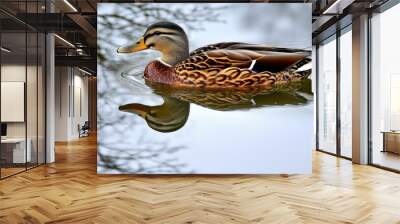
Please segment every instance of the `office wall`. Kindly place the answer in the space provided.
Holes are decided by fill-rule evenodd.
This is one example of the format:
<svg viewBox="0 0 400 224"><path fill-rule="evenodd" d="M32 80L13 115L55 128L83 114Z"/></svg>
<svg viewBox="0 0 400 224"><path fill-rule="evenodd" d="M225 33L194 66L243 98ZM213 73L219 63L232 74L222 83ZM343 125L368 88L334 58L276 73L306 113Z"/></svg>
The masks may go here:
<svg viewBox="0 0 400 224"><path fill-rule="evenodd" d="M78 119L74 125L77 126L79 121L80 126L81 125L82 125L87 121L89 120L89 109L88 111L89 103L89 97L88 99L89 93L88 82L88 78L87 76L83 76L84 74L78 71L78 75L75 75L75 86L80 88L81 92L80 97L81 95L81 101L80 106L81 110L80 114L76 107L75 110L76 110L75 115ZM76 135L78 135L78 132L76 132ZM77 94L76 91L75 94Z"/></svg>
<svg viewBox="0 0 400 224"><path fill-rule="evenodd" d="M36 126L37 115L36 112L38 107L41 108L44 102L37 100L37 95L36 91L37 79L31 76L30 74L36 74L36 66L29 66L28 64L27 69L28 78L27 82L27 107L30 113L27 113L27 117L28 133L36 133L37 124ZM1 67L2 71L1 72L2 75L1 80L2 82L11 81L16 81L25 82L26 69L25 65L11 64L6 64ZM7 137L25 137L25 122L7 122Z"/></svg>
<svg viewBox="0 0 400 224"><path fill-rule="evenodd" d="M68 140L68 131L69 133L68 127L69 107L69 102L68 104L69 96L69 82L70 84L69 67L56 67L55 70L55 141L64 141Z"/></svg>
<svg viewBox="0 0 400 224"><path fill-rule="evenodd" d="M71 112L72 110L72 114L71 127L72 125L71 133L73 138L77 138L79 135L78 129L78 125L82 126L85 122L86 121L88 121L88 79L86 76L82 76L83 74L75 69L74 75L73 88L70 90L73 90L73 94L75 94L71 97L73 98L72 107Z"/></svg>
<svg viewBox="0 0 400 224"><path fill-rule="evenodd" d="M67 141L79 138L78 125L83 125L85 121L88 121L88 77L86 76L76 68L68 67L56 67L55 74L56 74L55 81L55 130L56 128L55 137L55 141Z"/></svg>

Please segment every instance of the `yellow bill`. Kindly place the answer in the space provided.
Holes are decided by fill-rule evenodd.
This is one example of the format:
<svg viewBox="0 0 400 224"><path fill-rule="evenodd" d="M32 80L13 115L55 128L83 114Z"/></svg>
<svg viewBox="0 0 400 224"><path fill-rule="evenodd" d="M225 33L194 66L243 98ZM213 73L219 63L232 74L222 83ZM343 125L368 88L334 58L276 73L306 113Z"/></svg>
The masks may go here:
<svg viewBox="0 0 400 224"><path fill-rule="evenodd" d="M142 36L135 44L125 47L120 47L117 49L117 53L132 53L144 50L148 48L144 42L144 40Z"/></svg>

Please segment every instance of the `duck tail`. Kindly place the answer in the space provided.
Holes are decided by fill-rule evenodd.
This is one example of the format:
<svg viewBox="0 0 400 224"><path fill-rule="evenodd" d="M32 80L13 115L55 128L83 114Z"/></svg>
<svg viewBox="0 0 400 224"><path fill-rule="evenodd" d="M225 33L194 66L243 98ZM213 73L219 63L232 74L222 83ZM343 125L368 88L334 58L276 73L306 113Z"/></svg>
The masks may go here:
<svg viewBox="0 0 400 224"><path fill-rule="evenodd" d="M309 57L305 57L305 58L297 62L293 65L292 64L291 69L296 70L294 71L301 70L305 66L309 64L311 64L311 58Z"/></svg>
<svg viewBox="0 0 400 224"><path fill-rule="evenodd" d="M311 75L312 71L311 69L309 70L297 72L301 77L301 79L306 79Z"/></svg>
<svg viewBox="0 0 400 224"><path fill-rule="evenodd" d="M312 71L312 65L311 58L308 57L304 59L295 64L292 68L295 72L296 73L300 75L302 79L306 79L307 78L311 75Z"/></svg>

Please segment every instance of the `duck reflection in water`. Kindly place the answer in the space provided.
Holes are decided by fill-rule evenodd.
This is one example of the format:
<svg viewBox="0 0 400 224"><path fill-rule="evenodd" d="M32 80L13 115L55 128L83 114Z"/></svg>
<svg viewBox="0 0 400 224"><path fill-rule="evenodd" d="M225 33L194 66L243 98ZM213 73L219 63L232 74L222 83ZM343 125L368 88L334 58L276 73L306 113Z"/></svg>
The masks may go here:
<svg viewBox="0 0 400 224"><path fill-rule="evenodd" d="M184 126L188 118L190 109L190 105L188 102L184 101L171 97L163 97L163 104L155 106L151 106L135 103L128 104L120 106L119 109L122 111L137 114L146 121L149 127L157 131L162 132L172 132L177 130Z"/></svg>
<svg viewBox="0 0 400 224"><path fill-rule="evenodd" d="M163 99L163 104L155 106L151 106L135 103L128 104L120 106L119 109L124 112L134 113L144 119L150 128L160 132L173 132L178 130L184 126L188 119L190 111L190 104L193 103L209 109L220 111L248 110L255 108L273 106L298 105L303 105L312 100L311 85L311 80L307 79L300 82L290 83L292 84L260 89L258 88L242 90L228 90L224 91L218 90L192 89L182 88L173 88L169 86L146 82L146 84L152 88L155 94L160 95Z"/></svg>

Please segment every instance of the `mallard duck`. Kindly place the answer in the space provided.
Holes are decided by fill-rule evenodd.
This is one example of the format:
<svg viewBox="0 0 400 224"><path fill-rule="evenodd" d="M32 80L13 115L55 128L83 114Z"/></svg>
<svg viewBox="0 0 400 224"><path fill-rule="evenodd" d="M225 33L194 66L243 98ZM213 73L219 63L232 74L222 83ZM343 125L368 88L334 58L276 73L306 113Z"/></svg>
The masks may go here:
<svg viewBox="0 0 400 224"><path fill-rule="evenodd" d="M130 46L118 48L117 53L132 53L148 49L152 49L161 52L161 58L150 62L146 67L144 73L144 77L147 81L180 87L223 88L239 88L267 86L301 80L307 78L310 73L309 71L298 72L297 69L305 64L310 62L310 51L284 48L279 48L258 44L251 44L235 42L227 42L214 44L199 48L189 54L189 45L187 36L184 30L177 24L170 22L159 22L149 26L143 35L136 43Z"/></svg>

